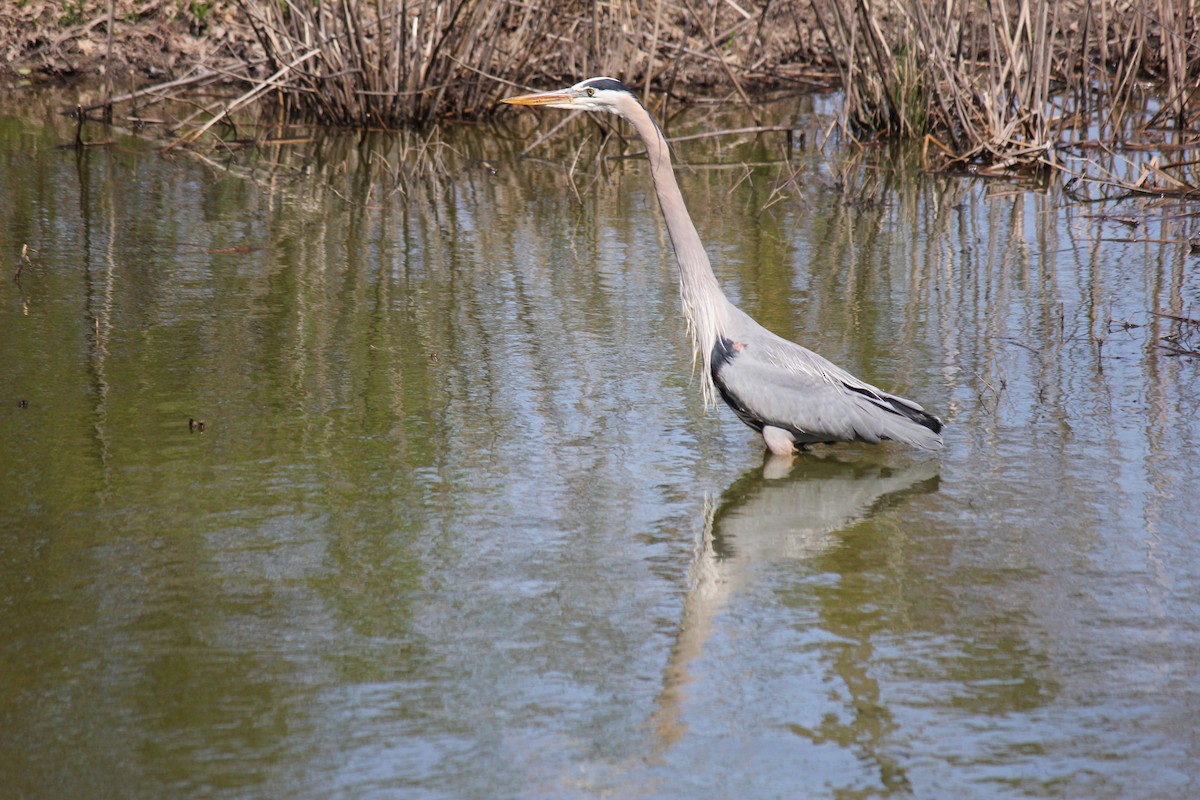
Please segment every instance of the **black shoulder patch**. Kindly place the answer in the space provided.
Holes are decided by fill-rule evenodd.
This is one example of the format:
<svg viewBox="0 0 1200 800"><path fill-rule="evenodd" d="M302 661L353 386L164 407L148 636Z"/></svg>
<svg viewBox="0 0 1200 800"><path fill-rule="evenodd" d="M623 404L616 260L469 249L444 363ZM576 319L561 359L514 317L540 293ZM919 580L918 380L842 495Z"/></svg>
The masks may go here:
<svg viewBox="0 0 1200 800"><path fill-rule="evenodd" d="M730 391L722 375L722 370L727 366L732 363L739 353L746 348L745 344L723 337L718 339L712 351L710 358L710 369L714 384L723 400L745 424L758 431L763 430L764 422L748 409L741 399Z"/></svg>
<svg viewBox="0 0 1200 800"><path fill-rule="evenodd" d="M728 338L722 337L717 340L710 357L710 369L712 374L716 376L722 368L732 360L742 348L739 348L735 342Z"/></svg>
<svg viewBox="0 0 1200 800"><path fill-rule="evenodd" d="M584 82L584 85L590 87L601 90L622 91L628 93L632 93L628 87L620 81L609 77L602 77L591 79Z"/></svg>

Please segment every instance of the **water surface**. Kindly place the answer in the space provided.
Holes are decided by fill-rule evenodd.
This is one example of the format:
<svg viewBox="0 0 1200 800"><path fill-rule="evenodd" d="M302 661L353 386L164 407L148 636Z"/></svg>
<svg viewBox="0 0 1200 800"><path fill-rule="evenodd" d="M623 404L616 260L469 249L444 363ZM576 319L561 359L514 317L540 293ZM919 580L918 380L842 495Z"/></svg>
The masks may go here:
<svg viewBox="0 0 1200 800"><path fill-rule="evenodd" d="M1163 346L1195 334L1157 311L1200 316L1197 209L1149 199L1078 205L1059 193L922 173L903 157L761 140L680 143L681 185L729 296L774 330L811 346L864 378L919 400L946 420L946 450L934 458L893 446L828 448L786 467L763 461L761 443L726 410L704 411L679 311L674 267L641 160L598 161L599 129L582 121L522 161L532 119L448 133L446 146L417 135L335 137L253 153L163 157L133 138L77 152L53 102L35 97L0 126L0 710L0 781L20 798L97 797L1184 797L1198 793L1200 692L1200 363ZM671 120L672 135L745 123L707 109ZM815 134L828 125L819 100L772 112Z"/></svg>

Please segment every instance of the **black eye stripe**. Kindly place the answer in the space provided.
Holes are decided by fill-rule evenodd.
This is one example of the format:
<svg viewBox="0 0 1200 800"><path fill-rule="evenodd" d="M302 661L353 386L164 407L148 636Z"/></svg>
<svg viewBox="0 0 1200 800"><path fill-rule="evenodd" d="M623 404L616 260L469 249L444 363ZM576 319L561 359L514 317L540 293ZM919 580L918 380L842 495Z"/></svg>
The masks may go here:
<svg viewBox="0 0 1200 800"><path fill-rule="evenodd" d="M589 81L586 85L590 89L630 92L627 86L620 81L610 78L601 78Z"/></svg>

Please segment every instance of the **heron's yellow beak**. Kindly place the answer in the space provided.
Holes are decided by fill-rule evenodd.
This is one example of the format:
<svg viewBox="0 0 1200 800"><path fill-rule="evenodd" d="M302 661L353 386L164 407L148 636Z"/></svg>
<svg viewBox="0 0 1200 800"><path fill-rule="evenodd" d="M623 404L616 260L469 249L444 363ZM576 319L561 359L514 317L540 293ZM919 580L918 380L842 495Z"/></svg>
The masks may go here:
<svg viewBox="0 0 1200 800"><path fill-rule="evenodd" d="M504 103L529 106L542 106L569 107L572 102L572 96L568 93L560 91L551 91L507 98L500 101Z"/></svg>

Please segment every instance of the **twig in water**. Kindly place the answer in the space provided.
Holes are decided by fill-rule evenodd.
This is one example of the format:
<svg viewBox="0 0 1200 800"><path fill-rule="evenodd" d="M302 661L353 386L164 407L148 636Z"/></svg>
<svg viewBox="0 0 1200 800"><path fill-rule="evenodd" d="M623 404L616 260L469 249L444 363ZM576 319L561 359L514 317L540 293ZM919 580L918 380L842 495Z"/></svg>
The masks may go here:
<svg viewBox="0 0 1200 800"><path fill-rule="evenodd" d="M14 275L14 281L19 283L21 277L25 266L32 265L28 254L29 252L29 248L27 243L22 245L22 248L18 267Z"/></svg>
<svg viewBox="0 0 1200 800"><path fill-rule="evenodd" d="M190 144L196 140L214 125L239 108L255 99L269 89L279 85L279 79L296 67L320 53L320 49L312 49L278 70L267 78L259 82L253 87L231 103L201 127L191 133L181 137L164 148L164 152L170 151L179 145L185 143Z"/></svg>
<svg viewBox="0 0 1200 800"><path fill-rule="evenodd" d="M979 373L975 371L975 376L984 388L977 390L977 399L980 405L986 408L988 404L988 400L985 394L985 390L991 393L992 405L990 412L995 413L998 409L1003 394L1007 388L1005 378L1000 378L999 383L999 388L996 387Z"/></svg>
<svg viewBox="0 0 1200 800"><path fill-rule="evenodd" d="M1192 326L1200 327L1200 320L1172 313L1151 311L1149 313L1156 316L1173 320Z"/></svg>

